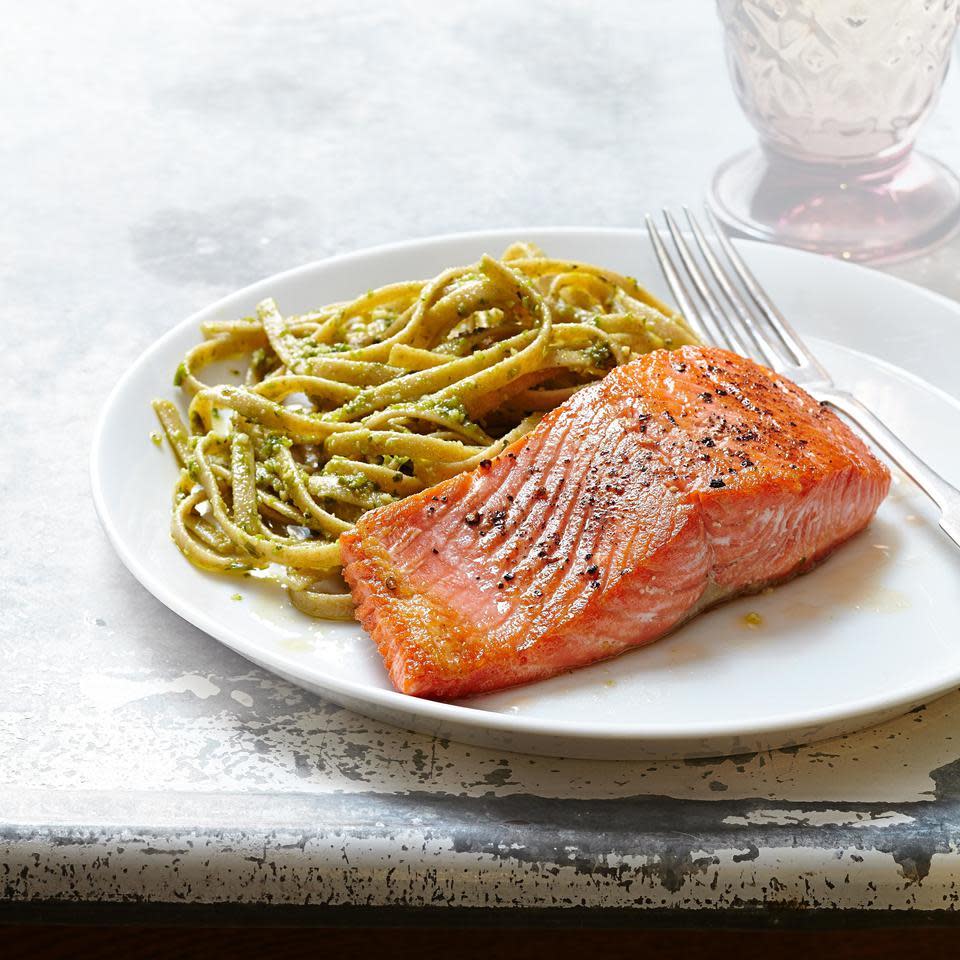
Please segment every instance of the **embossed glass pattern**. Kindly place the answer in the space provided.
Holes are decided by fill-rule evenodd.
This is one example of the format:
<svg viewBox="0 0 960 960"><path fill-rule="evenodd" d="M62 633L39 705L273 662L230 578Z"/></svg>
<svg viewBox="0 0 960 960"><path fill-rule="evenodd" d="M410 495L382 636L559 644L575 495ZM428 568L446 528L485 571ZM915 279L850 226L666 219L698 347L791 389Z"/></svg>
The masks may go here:
<svg viewBox="0 0 960 960"><path fill-rule="evenodd" d="M717 0L733 87L745 114L759 133L762 149L733 159L723 166L714 181L712 200L720 216L742 232L857 259L882 259L909 253L947 235L960 219L960 188L955 177L934 161L910 152L919 128L934 107L949 64L960 11L958 0Z"/></svg>

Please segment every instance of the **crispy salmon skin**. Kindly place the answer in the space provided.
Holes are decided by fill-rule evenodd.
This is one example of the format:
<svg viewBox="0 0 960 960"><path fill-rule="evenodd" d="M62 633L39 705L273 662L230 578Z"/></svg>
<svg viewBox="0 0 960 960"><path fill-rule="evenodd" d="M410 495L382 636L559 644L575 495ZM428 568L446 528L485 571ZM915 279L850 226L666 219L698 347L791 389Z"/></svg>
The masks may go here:
<svg viewBox="0 0 960 960"><path fill-rule="evenodd" d="M376 641L394 686L406 694L439 699L459 698L552 676L655 640L708 605L800 574L867 525L889 488L889 472L845 424L790 381L746 359L717 348L687 347L656 351L612 371L604 380L584 388L496 459L402 501L368 513L339 541L359 620Z"/></svg>

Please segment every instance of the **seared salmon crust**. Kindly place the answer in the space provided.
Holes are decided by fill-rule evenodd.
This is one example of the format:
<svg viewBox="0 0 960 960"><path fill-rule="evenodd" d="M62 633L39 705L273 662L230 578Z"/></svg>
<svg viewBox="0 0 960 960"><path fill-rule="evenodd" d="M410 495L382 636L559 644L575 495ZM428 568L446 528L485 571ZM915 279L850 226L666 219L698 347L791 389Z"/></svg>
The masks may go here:
<svg viewBox="0 0 960 960"><path fill-rule="evenodd" d="M496 459L402 501L368 513L340 541L345 576L351 587L359 620L375 640L396 689L417 696L449 700L545 678L655 640L706 607L804 572L868 524L889 489L889 472L841 420L790 381L749 360L717 348L685 347L674 351L658 350L612 371L604 380L584 388Z"/></svg>

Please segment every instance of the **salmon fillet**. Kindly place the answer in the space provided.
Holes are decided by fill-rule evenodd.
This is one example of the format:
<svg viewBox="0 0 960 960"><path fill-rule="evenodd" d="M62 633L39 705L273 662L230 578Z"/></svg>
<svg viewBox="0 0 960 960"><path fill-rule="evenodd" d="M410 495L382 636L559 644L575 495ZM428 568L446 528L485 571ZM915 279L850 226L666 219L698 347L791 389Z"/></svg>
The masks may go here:
<svg viewBox="0 0 960 960"><path fill-rule="evenodd" d="M366 514L340 541L345 574L356 602L358 619L376 641L394 686L403 693L438 699L458 698L545 678L655 640L706 607L803 573L867 524L889 489L889 472L843 422L790 381L749 360L717 348L685 347L675 351L656 351L612 371L604 380L584 388L496 459L412 497Z"/></svg>

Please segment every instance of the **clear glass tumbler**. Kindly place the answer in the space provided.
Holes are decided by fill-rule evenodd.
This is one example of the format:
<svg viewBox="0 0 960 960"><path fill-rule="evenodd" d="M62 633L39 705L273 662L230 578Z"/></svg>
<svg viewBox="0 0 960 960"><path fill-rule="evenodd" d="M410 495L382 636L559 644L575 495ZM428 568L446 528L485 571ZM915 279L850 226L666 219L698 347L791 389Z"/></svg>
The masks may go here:
<svg viewBox="0 0 960 960"><path fill-rule="evenodd" d="M716 214L739 233L859 261L877 262L912 255L946 238L960 223L960 180L939 162L912 149L917 132L934 107L948 67L960 15L959 0L718 0L730 73L740 105L760 136L760 146L730 158L715 172L709 199Z"/></svg>

